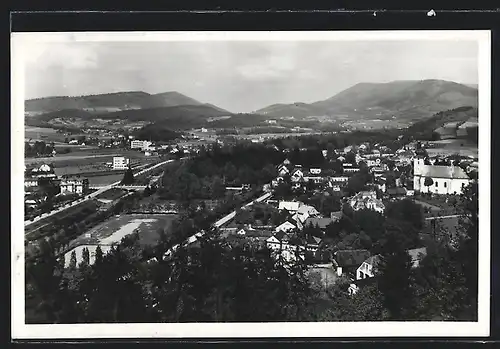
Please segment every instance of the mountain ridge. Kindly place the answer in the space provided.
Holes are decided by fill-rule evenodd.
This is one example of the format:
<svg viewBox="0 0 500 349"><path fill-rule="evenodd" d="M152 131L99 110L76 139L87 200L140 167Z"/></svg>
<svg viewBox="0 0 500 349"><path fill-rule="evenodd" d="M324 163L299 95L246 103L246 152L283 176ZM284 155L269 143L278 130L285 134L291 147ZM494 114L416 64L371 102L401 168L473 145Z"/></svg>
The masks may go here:
<svg viewBox="0 0 500 349"><path fill-rule="evenodd" d="M109 112L113 112L123 110L148 109L162 107L168 107L184 105L208 105L176 91L169 91L160 93L152 94L142 91L123 91L110 93L73 96L52 96L25 100L25 112L39 114L67 110L84 110L96 113ZM231 113L226 110L212 105L211 106L227 113Z"/></svg>
<svg viewBox="0 0 500 349"><path fill-rule="evenodd" d="M362 82L354 85L342 91L327 99L311 103L274 104L256 111L256 113L263 113L268 116L281 117L287 116L304 117L318 115L334 117L345 116L350 119L385 119L396 118L406 120L411 120L421 117L429 117L440 111L457 108L463 106L477 106L477 89L451 81L432 79L426 80L400 80L384 83L378 83Z"/></svg>

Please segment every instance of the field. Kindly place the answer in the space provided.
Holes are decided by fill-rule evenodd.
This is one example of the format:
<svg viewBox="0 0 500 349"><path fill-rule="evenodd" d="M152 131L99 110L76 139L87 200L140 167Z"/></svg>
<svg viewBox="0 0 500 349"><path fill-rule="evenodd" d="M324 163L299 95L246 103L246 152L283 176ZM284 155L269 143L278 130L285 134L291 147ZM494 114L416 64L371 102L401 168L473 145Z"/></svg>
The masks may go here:
<svg viewBox="0 0 500 349"><path fill-rule="evenodd" d="M63 133L57 133L55 129L51 128L25 126L25 138L35 140L42 140L46 142L64 142L65 137Z"/></svg>
<svg viewBox="0 0 500 349"><path fill-rule="evenodd" d="M122 180L124 175L122 174L114 174L110 175L96 176L88 177L90 187L91 186L104 186Z"/></svg>
<svg viewBox="0 0 500 349"><path fill-rule="evenodd" d="M462 156L471 156L478 159L478 146L466 140L456 139L448 139L445 140L430 142L433 146L432 148L427 148L426 150L430 156L435 156L442 155L447 156L451 155L458 154Z"/></svg>
<svg viewBox="0 0 500 349"><path fill-rule="evenodd" d="M141 152L129 150L111 149L87 149L83 150L77 150L67 154L62 154L46 158L31 158L25 159L25 165L32 166L44 163L49 163L53 164L56 176L70 175L79 175L88 178L90 185L106 185L118 181L122 179L124 171L112 171L109 164L112 162L114 156L123 156L128 158L139 166L142 166L154 163L158 161L158 157L153 156L147 157Z"/></svg>
<svg viewBox="0 0 500 349"><path fill-rule="evenodd" d="M127 191L122 189L116 188L112 188L96 196L96 199L100 200L115 200L127 194Z"/></svg>
<svg viewBox="0 0 500 349"><path fill-rule="evenodd" d="M73 248L65 254L65 264L68 265L72 251L76 250L77 262L81 262L81 255L84 246L89 248L92 262L93 255L98 244L104 252L109 249L112 244L120 242L122 238L138 230L140 235L140 245L152 245L158 240L158 229L168 229L171 223L175 219L176 215L167 215L133 214L128 215L120 215L100 224L71 242L70 245Z"/></svg>

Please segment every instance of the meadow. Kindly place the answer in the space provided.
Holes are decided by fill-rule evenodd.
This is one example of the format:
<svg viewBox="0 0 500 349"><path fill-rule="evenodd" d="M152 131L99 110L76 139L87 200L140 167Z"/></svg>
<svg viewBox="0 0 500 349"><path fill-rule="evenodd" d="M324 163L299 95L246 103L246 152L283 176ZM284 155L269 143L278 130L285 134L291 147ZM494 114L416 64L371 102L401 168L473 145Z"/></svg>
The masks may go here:
<svg viewBox="0 0 500 349"><path fill-rule="evenodd" d="M168 232L170 225L177 215L147 214L128 214L116 216L98 225L74 240L70 244L71 250L65 254L65 265L68 265L72 251L76 251L77 262L81 262L83 247L89 248L91 263L95 257L95 251L98 244L105 253L112 245L120 242L122 238L137 231L139 232L140 242L141 245L152 245L156 243L159 237L158 231L161 229Z"/></svg>

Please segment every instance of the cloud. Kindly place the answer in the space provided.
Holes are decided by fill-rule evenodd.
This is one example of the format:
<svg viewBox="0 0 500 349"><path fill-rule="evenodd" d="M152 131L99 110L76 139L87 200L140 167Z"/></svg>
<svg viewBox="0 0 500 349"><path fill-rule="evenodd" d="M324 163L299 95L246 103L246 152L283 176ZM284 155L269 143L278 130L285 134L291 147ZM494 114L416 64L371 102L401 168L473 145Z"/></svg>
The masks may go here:
<svg viewBox="0 0 500 349"><path fill-rule="evenodd" d="M87 69L96 68L98 64L98 56L94 45L87 43L37 43L24 47L24 55L25 63L28 68L35 67L38 69L45 69L57 66L62 66L66 69Z"/></svg>
<svg viewBox="0 0 500 349"><path fill-rule="evenodd" d="M232 111L243 111L255 110L274 103L311 102L327 98L359 82L385 82L395 80L442 78L459 82L477 83L477 44L464 42L322 42L318 41L298 42L268 42L206 41L202 42L81 42L32 44L26 52L26 96L34 98L52 95L78 95L92 93L103 93L120 90L140 90L151 93L178 91L198 100L214 104Z"/></svg>

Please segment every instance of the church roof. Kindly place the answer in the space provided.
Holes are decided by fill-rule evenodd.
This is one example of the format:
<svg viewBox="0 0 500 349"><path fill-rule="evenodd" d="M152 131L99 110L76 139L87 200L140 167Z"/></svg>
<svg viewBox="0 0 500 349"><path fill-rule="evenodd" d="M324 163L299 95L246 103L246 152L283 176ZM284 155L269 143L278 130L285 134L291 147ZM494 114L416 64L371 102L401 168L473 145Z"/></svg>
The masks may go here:
<svg viewBox="0 0 500 349"><path fill-rule="evenodd" d="M417 176L436 178L459 179L469 179L469 177L463 170L463 169L457 166L446 166L426 165L422 165L417 169L415 170L414 174Z"/></svg>

